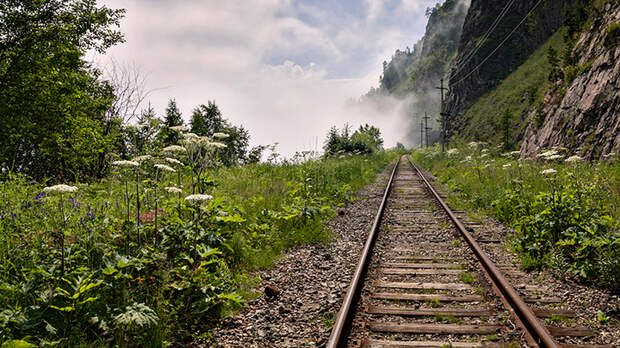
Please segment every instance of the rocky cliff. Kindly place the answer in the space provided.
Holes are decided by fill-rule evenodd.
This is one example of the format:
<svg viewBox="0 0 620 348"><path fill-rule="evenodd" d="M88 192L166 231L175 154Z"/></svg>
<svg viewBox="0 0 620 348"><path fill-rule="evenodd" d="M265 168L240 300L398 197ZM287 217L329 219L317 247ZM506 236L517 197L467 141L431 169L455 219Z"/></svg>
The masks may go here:
<svg viewBox="0 0 620 348"><path fill-rule="evenodd" d="M530 156L539 152L541 148L548 148L556 146L566 147L591 159L610 152L620 152L620 1L605 3L601 17L595 17L590 27L579 35L571 54L576 60L576 64L572 67L564 69L564 81L557 81L554 87L545 95L542 107L531 111L521 146L521 155Z"/></svg>
<svg viewBox="0 0 620 348"><path fill-rule="evenodd" d="M535 0L507 1L503 0L472 0L463 28L458 50L458 55L452 64L453 68L450 75L450 91L445 110L456 117L467 109L471 104L485 93L491 90L520 65L562 25L562 12L565 2L564 0L543 1ZM497 51L493 52L515 27L518 28ZM519 26L520 21L534 9L523 24ZM484 35L492 28L489 35Z"/></svg>

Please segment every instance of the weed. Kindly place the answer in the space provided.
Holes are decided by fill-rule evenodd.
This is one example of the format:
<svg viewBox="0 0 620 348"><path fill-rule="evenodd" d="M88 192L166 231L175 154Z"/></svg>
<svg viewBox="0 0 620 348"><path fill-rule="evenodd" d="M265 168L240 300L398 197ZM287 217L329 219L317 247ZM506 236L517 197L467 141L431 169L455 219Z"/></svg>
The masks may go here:
<svg viewBox="0 0 620 348"><path fill-rule="evenodd" d="M487 340L492 341L492 342L499 341L499 336L496 334L486 335Z"/></svg>
<svg viewBox="0 0 620 348"><path fill-rule="evenodd" d="M462 243L460 240L454 240L453 245L456 247L460 247Z"/></svg>
<svg viewBox="0 0 620 348"><path fill-rule="evenodd" d="M456 324L458 324L462 322L462 320L455 317L456 316L449 315L445 316L439 315L434 315L436 316L434 318L436 322L446 322Z"/></svg>
<svg viewBox="0 0 620 348"><path fill-rule="evenodd" d="M564 322L569 323L573 321L572 319L561 315L556 315L554 314L545 319L545 321L549 324L561 322Z"/></svg>
<svg viewBox="0 0 620 348"><path fill-rule="evenodd" d="M440 301L438 299L434 298L433 298L426 301L425 302L428 306L433 307L439 307L440 305Z"/></svg>
<svg viewBox="0 0 620 348"><path fill-rule="evenodd" d="M603 325L607 324L609 320L609 318L605 313L600 310L598 310L597 313L597 318L600 324Z"/></svg>
<svg viewBox="0 0 620 348"><path fill-rule="evenodd" d="M331 312L325 312L322 317L322 323L324 327L324 328L328 329L332 327L333 327L335 319L334 313L330 311Z"/></svg>
<svg viewBox="0 0 620 348"><path fill-rule="evenodd" d="M459 279L464 283L469 284L474 283L476 280L475 276L472 273L468 272L464 272L459 275Z"/></svg>

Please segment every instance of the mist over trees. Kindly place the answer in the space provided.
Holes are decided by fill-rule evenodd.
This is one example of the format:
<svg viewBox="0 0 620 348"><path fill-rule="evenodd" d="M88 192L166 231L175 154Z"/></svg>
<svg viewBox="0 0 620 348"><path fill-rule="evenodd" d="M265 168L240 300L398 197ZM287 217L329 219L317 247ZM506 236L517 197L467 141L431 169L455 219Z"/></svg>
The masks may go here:
<svg viewBox="0 0 620 348"><path fill-rule="evenodd" d="M351 126L347 124L340 130L334 126L329 130L324 143L324 148L325 156L332 156L344 154L349 154L353 153L364 154L374 153L383 149L383 141L380 130L376 127L366 124L361 126L351 134Z"/></svg>

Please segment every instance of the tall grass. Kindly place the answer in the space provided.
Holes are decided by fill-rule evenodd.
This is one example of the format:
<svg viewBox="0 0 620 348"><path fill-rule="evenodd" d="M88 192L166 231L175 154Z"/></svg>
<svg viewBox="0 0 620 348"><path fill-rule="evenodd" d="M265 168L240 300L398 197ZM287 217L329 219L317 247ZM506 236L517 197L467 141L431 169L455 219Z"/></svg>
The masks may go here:
<svg viewBox="0 0 620 348"><path fill-rule="evenodd" d="M620 163L615 156L609 156L596 163L587 163L574 156L572 161L566 161L572 156L560 149L544 153L534 159L516 159L517 153L501 153L497 147L486 147L478 142L468 145L463 144L442 156L437 147L414 152L413 157L416 162L434 173L445 187L452 193L450 201L455 207L473 209L496 218L505 223L516 228L516 233L510 236L512 247L521 255L524 268L529 269L552 268L560 277L572 277L606 287L616 287L620 281L620 211Z"/></svg>
<svg viewBox="0 0 620 348"><path fill-rule="evenodd" d="M138 346L161 347L171 343L181 345L198 337L206 337L215 320L226 311L241 305L245 296L244 285L252 282L251 271L271 266L285 248L305 243L323 243L331 238L330 232L323 227L324 222L335 214L336 208L352 198L355 191L374 180L377 174L398 156L398 152L386 151L372 155L348 156L337 159L301 159L275 164L269 163L235 167L213 167L206 170L206 175L192 178L188 167L177 167L178 173L156 172L152 166L142 165L138 183L132 171L124 170L100 182L77 184L78 191L64 196L63 202L41 193L44 185L32 182L22 176L6 172L0 176L0 343L43 346ZM213 196L211 200L202 203L186 202L183 198L193 192L192 182L198 183L197 191ZM182 187L182 194L168 193L163 187ZM64 275L61 271L61 255L64 250L66 265ZM66 214L66 228L62 228L62 211ZM155 228L155 206L158 210L158 228ZM64 238L65 248L61 248L60 237ZM141 216L137 225L138 203Z"/></svg>

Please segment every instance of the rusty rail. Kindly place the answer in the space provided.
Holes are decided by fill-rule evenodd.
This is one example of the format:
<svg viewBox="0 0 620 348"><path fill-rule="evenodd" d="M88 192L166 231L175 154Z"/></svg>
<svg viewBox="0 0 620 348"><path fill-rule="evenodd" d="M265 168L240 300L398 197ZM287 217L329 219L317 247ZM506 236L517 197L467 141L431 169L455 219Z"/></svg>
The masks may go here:
<svg viewBox="0 0 620 348"><path fill-rule="evenodd" d="M343 303L335 319L333 327L330 336L326 345L327 348L335 348L339 346L341 336L346 327L350 310L353 303L363 276L367 266L371 250L375 240L380 223L390 191L395 173L400 162L400 156L392 171L384 192L383 198L365 244L350 285L344 298Z"/></svg>
<svg viewBox="0 0 620 348"><path fill-rule="evenodd" d="M528 332L540 347L559 348L560 346L552 337L545 327L540 323L531 309L524 301L510 284L472 236L448 206L444 202L436 191L427 180L421 171L409 158L410 163L447 214L460 232L490 277L502 296L523 324Z"/></svg>

